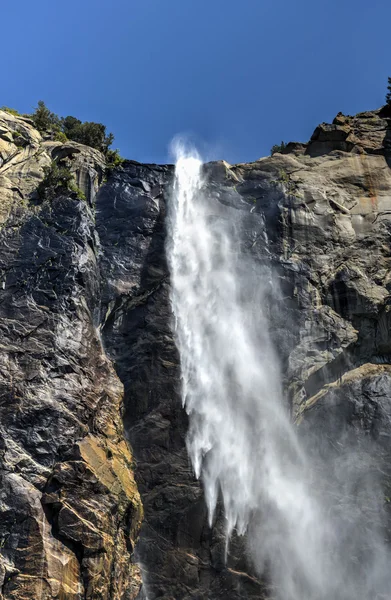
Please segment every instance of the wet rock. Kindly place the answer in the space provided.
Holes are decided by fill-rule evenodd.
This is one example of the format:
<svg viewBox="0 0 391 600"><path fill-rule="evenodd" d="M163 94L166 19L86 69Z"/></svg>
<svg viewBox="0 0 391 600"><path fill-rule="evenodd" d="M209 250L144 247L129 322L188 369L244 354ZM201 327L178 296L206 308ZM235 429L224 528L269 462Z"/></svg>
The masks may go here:
<svg viewBox="0 0 391 600"><path fill-rule="evenodd" d="M187 416L181 405L179 361L171 329L170 286L165 254L166 230L174 168L127 161L103 182L104 161L99 152L76 143L44 142L29 121L0 111L0 477L0 588L3 599L25 600L39 598L128 600L138 596L141 584L139 562L143 572L143 589L139 597L174 599L254 599L266 596L265 584L255 577L247 556L245 539L234 536L226 559L225 524L221 506L210 529L201 484L195 479L186 451ZM265 301L284 379L284 388L300 431L319 440L329 449L335 441L352 444L362 458L369 438L377 444L379 461L370 467L387 471L390 448L390 295L391 282L390 229L391 220L390 117L385 108L351 117L338 114L333 124L319 126L308 144L289 144L283 153L247 164L232 165L220 160L204 167L205 187L210 196L211 215L216 219L230 219L241 236L238 251L250 256L271 274ZM29 201L43 175L43 169L55 157L68 158L88 202L63 197L37 205ZM357 478L363 473L356 460Z"/></svg>

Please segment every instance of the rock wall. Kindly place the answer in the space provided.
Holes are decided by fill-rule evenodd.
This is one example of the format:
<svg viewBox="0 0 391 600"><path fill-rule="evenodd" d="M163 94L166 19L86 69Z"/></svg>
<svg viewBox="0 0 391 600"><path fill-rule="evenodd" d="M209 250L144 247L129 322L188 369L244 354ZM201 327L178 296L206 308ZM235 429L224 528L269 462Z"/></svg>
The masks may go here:
<svg viewBox="0 0 391 600"><path fill-rule="evenodd" d="M49 164L59 145L45 142L29 122L0 111L0 416L0 555L0 597L5 600L68 599L118 599L136 597L140 586L139 569L131 560L142 516L142 506L133 475L133 457L124 437L121 415L123 387L103 349L99 332L100 280L94 210L92 204L69 197L62 197L41 205L33 193L43 176L42 167ZM72 151L79 156L74 164L78 175L91 173L91 192L98 184L104 165L103 157L91 149L77 145ZM69 153L69 144L62 151Z"/></svg>
<svg viewBox="0 0 391 600"><path fill-rule="evenodd" d="M171 331L168 272L164 254L166 209L173 177L173 166L142 165L128 160L103 183L104 159L98 152L79 144L44 141L27 120L0 112L0 329L1 498L0 511L1 596L5 599L43 598L129 600L140 592L139 562L142 566L144 586L139 596L169 600L261 598L265 590L248 563L243 539L234 539L225 563L224 520L220 513L212 529L208 528L202 490L191 470L184 446L188 420L179 400L179 363ZM269 265L274 272L270 310L272 333L281 361L285 387L297 425L327 442L353 437L357 444L373 438L379 450L378 469L383 469L387 488L390 445L391 340L390 335L390 222L391 216L390 115L386 108L352 117L338 115L332 125L319 125L308 144L291 143L283 153L247 164L210 163L204 167L210 198L222 215L235 214L242 230L242 251ZM55 156L67 156L88 202L62 196L50 203L41 203L33 196L44 167ZM142 519L140 540L134 549ZM268 247L262 233L267 228Z"/></svg>

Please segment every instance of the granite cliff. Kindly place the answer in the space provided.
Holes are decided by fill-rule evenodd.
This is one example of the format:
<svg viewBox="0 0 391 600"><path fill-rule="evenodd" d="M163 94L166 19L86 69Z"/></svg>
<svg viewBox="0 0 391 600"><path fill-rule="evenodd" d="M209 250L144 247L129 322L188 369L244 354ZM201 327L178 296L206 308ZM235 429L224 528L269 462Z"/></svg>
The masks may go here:
<svg viewBox="0 0 391 600"><path fill-rule="evenodd" d="M258 580L247 558L242 538L234 538L226 563L223 516L219 514L212 529L208 528L202 488L193 475L184 446L188 420L179 400L179 363L171 330L170 287L165 255L165 219L173 178L173 166L142 165L131 160L107 174L101 152L74 142L62 143L43 139L29 120L0 111L0 512L0 598L7 600L59 599L128 600L138 597L173 599L254 599L264 596L264 583ZM385 489L391 487L388 470L391 447L390 231L391 221L391 112L386 108L351 117L338 114L333 123L318 126L308 144L290 143L282 153L247 164L208 163L204 169L211 201L218 207L219 218L232 218L241 224L243 251L268 264L273 272L270 309L271 332L282 364L285 388L296 424L326 444L352 442L358 451L369 437L378 447L377 468L383 473ZM35 192L52 160L67 160L86 201L71 193L43 202Z"/></svg>

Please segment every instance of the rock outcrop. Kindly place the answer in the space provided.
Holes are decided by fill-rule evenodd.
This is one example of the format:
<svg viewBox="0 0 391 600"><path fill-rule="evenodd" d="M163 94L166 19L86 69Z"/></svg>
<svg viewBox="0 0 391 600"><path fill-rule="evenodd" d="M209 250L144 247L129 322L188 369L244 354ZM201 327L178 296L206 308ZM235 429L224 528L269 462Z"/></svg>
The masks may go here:
<svg viewBox="0 0 391 600"><path fill-rule="evenodd" d="M208 528L202 489L194 477L185 449L187 418L179 399L179 363L171 329L168 270L165 259L165 220L174 168L127 161L103 182L104 158L96 151L79 144L44 141L28 120L0 112L0 426L1 442L0 597L9 600L41 598L129 600L139 594L141 564L144 585L139 597L173 600L261 598L265 590L247 561L244 540L235 537L225 562L224 517L219 513L212 529ZM391 116L387 108L351 117L338 115L332 125L319 125L308 144L290 143L283 153L247 164L209 163L204 169L210 198L222 215L234 214L242 232L242 251L269 265L274 273L270 307L273 340L280 356L285 389L298 425L332 441L353 437L359 445L372 438L380 451L378 466L388 479L391 427L390 242L391 214ZM64 196L42 203L33 196L46 166L55 158L67 158L88 201Z"/></svg>
<svg viewBox="0 0 391 600"><path fill-rule="evenodd" d="M133 457L124 436L121 415L123 387L103 349L99 332L100 282L93 206L87 202L65 197L41 204L33 195L43 176L42 167L50 164L58 145L45 142L29 122L0 111L1 140L0 187L1 206L0 257L0 452L1 458L0 547L0 597L6 599L119 599L136 597L140 586L139 568L131 560L142 516L142 506L133 475ZM90 198L104 166L103 156L89 148L72 144L72 153L78 154L74 166L78 178L86 182L89 173ZM69 153L67 144L60 150Z"/></svg>

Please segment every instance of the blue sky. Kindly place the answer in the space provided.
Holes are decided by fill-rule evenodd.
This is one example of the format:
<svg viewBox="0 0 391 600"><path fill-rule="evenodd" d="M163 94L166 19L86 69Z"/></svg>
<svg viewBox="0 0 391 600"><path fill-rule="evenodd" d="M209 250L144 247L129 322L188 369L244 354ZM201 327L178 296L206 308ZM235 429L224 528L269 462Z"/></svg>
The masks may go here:
<svg viewBox="0 0 391 600"><path fill-rule="evenodd" d="M0 83L0 105L11 106L23 112L30 112L40 98L55 112L105 123L115 135L115 144L125 157L145 162L167 162L170 140L177 134L189 135L208 159L224 158L230 162L254 160L269 153L270 147L281 140L307 140L318 122L331 120L339 110L349 114L381 106L384 101L388 76L391 72L391 0L273 0L107 0L68 0L64 2L49 0L1 2L2 75Z"/></svg>

